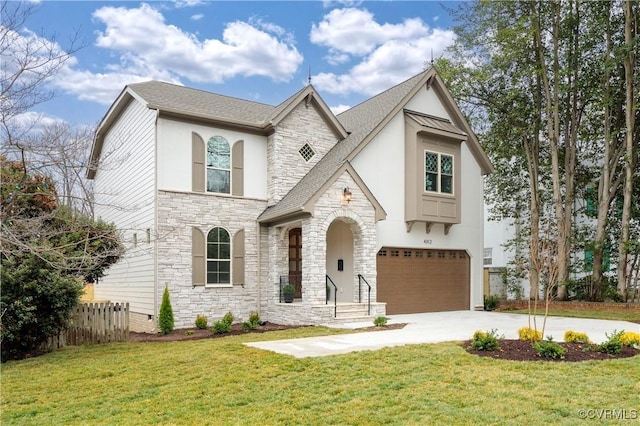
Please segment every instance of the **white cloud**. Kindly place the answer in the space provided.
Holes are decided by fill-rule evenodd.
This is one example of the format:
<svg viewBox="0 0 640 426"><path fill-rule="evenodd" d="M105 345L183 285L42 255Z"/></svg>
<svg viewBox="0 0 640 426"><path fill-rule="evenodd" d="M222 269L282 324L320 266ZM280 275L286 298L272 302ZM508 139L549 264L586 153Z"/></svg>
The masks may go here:
<svg viewBox="0 0 640 426"><path fill-rule="evenodd" d="M98 34L96 45L120 53L122 61L133 64L143 64L147 69L164 70L171 74L199 82L220 82L237 75L251 76L256 75L265 76L277 81L285 81L289 79L302 61L302 56L295 47L262 30L244 22L238 21L227 24L221 40L211 39L199 40L194 34L188 33L173 25L166 24L161 13L146 4L142 4L139 9L104 7L94 12L94 17L106 25L106 29Z"/></svg>
<svg viewBox="0 0 640 426"><path fill-rule="evenodd" d="M240 21L227 23L221 40L213 39L200 40L197 36L165 22L164 17L159 11L143 3L139 8L103 7L94 12L93 18L106 26L104 30L97 33L96 46L108 50L110 55L118 60L105 66L99 73L79 68L74 57L52 82L57 87L81 99L110 104L126 84L154 79L180 84L183 78L196 82L220 82L236 76L263 76L276 81L286 81L290 79L304 59L292 43L293 36L280 27L261 20L253 20L254 25Z"/></svg>
<svg viewBox="0 0 640 426"><path fill-rule="evenodd" d="M196 14L192 15L190 19L194 21L198 21L204 18L204 14L200 13L198 14Z"/></svg>
<svg viewBox="0 0 640 426"><path fill-rule="evenodd" d="M334 113L332 114L337 115L351 108L351 106L342 104L339 105L330 107L330 110Z"/></svg>
<svg viewBox="0 0 640 426"><path fill-rule="evenodd" d="M205 1L201 0L174 0L173 3L176 8L194 7L205 3Z"/></svg>
<svg viewBox="0 0 640 426"><path fill-rule="evenodd" d="M405 19L401 24L377 23L369 11L350 8L333 10L325 16L321 23L313 26L311 33L312 42L329 47L329 54L324 58L331 64L345 63L348 59L355 58L361 61L343 74L323 73L313 76L314 86L323 91L336 94L358 93L370 96L378 93L422 71L431 59L442 55L447 47L455 41L454 31L428 27L420 18Z"/></svg>
<svg viewBox="0 0 640 426"><path fill-rule="evenodd" d="M56 124L65 123L65 121L61 118L34 111L29 111L13 117L15 123L23 127L28 126L36 126L37 128L41 128L49 126Z"/></svg>
<svg viewBox="0 0 640 426"><path fill-rule="evenodd" d="M365 9L345 8L347 9L335 9L325 16L319 24L313 24L310 36L311 41L316 44L326 46L335 51L361 56L370 53L379 45L390 40L409 40L426 36L429 28L418 18L405 19L402 24L380 24L374 20L374 16Z"/></svg>

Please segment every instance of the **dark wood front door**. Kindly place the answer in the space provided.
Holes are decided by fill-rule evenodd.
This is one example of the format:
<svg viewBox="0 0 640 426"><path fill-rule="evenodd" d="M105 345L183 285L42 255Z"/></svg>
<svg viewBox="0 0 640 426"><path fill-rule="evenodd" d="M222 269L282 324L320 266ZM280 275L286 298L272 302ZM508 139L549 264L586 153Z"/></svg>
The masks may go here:
<svg viewBox="0 0 640 426"><path fill-rule="evenodd" d="M294 298L302 298L302 293L301 285L302 271L301 269L302 265L302 232L301 228L294 228L289 231L289 283L295 287Z"/></svg>

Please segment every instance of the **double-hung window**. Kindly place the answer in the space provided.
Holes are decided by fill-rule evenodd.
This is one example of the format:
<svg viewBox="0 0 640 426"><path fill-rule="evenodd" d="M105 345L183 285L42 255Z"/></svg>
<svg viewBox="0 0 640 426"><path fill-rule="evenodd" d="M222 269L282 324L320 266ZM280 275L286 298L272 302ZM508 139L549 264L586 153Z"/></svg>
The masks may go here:
<svg viewBox="0 0 640 426"><path fill-rule="evenodd" d="M207 238L207 266L206 270L207 278L206 283L209 285L226 285L231 284L231 243L229 234L224 228L216 227L209 231Z"/></svg>
<svg viewBox="0 0 640 426"><path fill-rule="evenodd" d="M210 138L207 144L207 155L206 159L207 177L207 191L218 193L230 193L230 177L231 173L230 150L229 144L226 139L220 136L215 136Z"/></svg>
<svg viewBox="0 0 640 426"><path fill-rule="evenodd" d="M437 193L453 195L454 157L451 155L429 151L425 151L425 173L424 190L427 192L437 192Z"/></svg>

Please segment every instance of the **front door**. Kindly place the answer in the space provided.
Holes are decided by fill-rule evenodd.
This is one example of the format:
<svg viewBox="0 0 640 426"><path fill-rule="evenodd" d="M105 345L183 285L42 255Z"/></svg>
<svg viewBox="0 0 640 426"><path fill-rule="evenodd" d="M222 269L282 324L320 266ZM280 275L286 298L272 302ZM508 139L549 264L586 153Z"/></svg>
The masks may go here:
<svg viewBox="0 0 640 426"><path fill-rule="evenodd" d="M302 276L301 266L302 268L302 232L301 228L294 228L289 231L289 283L293 285L295 288L294 298L301 298L302 296L301 280Z"/></svg>

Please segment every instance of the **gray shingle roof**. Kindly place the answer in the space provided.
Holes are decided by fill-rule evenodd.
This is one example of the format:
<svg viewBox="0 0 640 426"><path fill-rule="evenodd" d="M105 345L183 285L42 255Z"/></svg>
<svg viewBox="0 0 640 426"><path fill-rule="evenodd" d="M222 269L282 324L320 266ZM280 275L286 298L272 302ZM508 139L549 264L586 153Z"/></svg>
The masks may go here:
<svg viewBox="0 0 640 426"><path fill-rule="evenodd" d="M338 119L350 134L347 138L337 143L277 204L267 208L259 218L263 222L300 210L315 194L341 167L366 138L396 109L400 107L402 103L429 71L425 71L369 99L337 116Z"/></svg>
<svg viewBox="0 0 640 426"><path fill-rule="evenodd" d="M272 115L276 107L270 105L212 93L200 90L158 81L151 81L140 83L131 84L127 87L147 102L148 107L176 113L223 121L241 122L245 124L262 127L267 119Z"/></svg>

